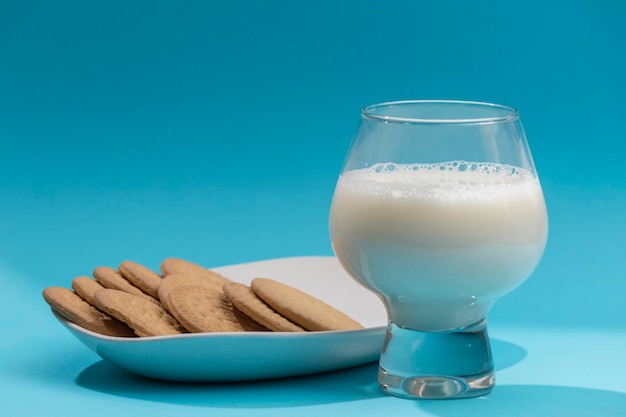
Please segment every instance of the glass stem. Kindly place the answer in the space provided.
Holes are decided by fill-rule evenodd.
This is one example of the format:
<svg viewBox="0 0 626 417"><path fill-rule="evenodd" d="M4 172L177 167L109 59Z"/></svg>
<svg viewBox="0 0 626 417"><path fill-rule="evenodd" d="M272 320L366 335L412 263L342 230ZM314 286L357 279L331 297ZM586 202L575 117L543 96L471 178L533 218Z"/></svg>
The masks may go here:
<svg viewBox="0 0 626 417"><path fill-rule="evenodd" d="M378 381L383 390L393 395L408 398L425 398L425 399L474 397L484 395L491 391L495 383L495 375L485 319L480 322L466 328L447 332L423 332L402 328L390 322L387 332L379 365Z"/></svg>

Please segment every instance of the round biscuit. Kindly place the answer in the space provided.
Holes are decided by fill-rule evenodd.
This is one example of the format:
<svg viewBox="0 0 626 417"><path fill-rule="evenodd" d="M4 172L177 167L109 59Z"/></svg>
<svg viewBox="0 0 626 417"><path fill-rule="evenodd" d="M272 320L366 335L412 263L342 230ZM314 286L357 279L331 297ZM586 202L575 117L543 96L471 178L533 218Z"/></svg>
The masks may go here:
<svg viewBox="0 0 626 417"><path fill-rule="evenodd" d="M73 291L66 288L58 287L48 287L43 290L43 297L52 309L68 320L86 329L103 335L119 337L134 337L135 335L132 330L125 324L109 316L88 303Z"/></svg>
<svg viewBox="0 0 626 417"><path fill-rule="evenodd" d="M232 309L233 314L245 331L269 331L271 330L257 322L247 315L238 309L231 303Z"/></svg>
<svg viewBox="0 0 626 417"><path fill-rule="evenodd" d="M170 274L161 280L158 290L158 297L164 307L171 313L172 311L169 299L169 294L173 288L183 285L200 285L216 292L221 292L223 284L220 280L208 279L207 277L198 275L174 274Z"/></svg>
<svg viewBox="0 0 626 417"><path fill-rule="evenodd" d="M125 260L119 265L118 270L124 278L147 294L155 298L158 298L158 288L162 279L160 275L145 266L129 260Z"/></svg>
<svg viewBox="0 0 626 417"><path fill-rule="evenodd" d="M301 332L305 331L302 327L292 322L278 313L256 295L248 285L235 282L231 282L224 285L223 290L226 297L237 309L248 316L255 321L273 331L286 332Z"/></svg>
<svg viewBox="0 0 626 417"><path fill-rule="evenodd" d="M169 294L169 301L174 317L188 330L195 333L210 332L239 332L245 330L234 315L232 311L232 306L221 291L217 291L200 285L181 285L173 288Z"/></svg>
<svg viewBox="0 0 626 417"><path fill-rule="evenodd" d="M136 296L144 298L155 303L159 304L155 298L147 294L124 278L120 273L120 272L111 267L101 266L94 269L93 275L100 284L105 288L123 291Z"/></svg>
<svg viewBox="0 0 626 417"><path fill-rule="evenodd" d="M71 285L76 294L93 306L97 307L95 303L94 296L95 292L99 290L104 288L99 282L89 277L85 276L78 276L73 279Z"/></svg>
<svg viewBox="0 0 626 417"><path fill-rule="evenodd" d="M177 258L167 258L161 262L160 267L162 274L165 277L172 274L178 274L190 276L197 276L223 284L231 280L207 268L189 261Z"/></svg>
<svg viewBox="0 0 626 417"><path fill-rule="evenodd" d="M99 309L125 323L134 330L137 335L143 337L169 335L185 333L185 331L176 320L159 305L144 298L120 290L110 289L104 289L96 292L94 297Z"/></svg>
<svg viewBox="0 0 626 417"><path fill-rule="evenodd" d="M267 278L254 278L251 283L251 287L255 294L280 314L307 330L313 331L346 330L358 329L363 328L360 324L335 308L307 293L283 283Z"/></svg>

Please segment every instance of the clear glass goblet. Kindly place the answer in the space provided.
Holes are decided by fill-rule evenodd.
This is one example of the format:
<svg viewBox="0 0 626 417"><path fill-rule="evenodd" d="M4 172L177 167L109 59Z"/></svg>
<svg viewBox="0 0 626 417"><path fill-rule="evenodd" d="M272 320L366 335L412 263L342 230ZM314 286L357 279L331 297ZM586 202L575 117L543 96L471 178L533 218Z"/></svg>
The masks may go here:
<svg viewBox="0 0 626 417"><path fill-rule="evenodd" d="M496 382L486 325L488 312L497 299L516 288L529 277L540 261L546 244L548 227L547 212L541 187L518 113L515 109L505 106L479 102L426 100L394 102L371 105L363 109L360 123L351 144L333 196L329 224L333 249L339 261L352 277L379 296L386 306L389 324L379 364L378 382L385 391L396 396L411 398L456 398L480 396L491 391Z"/></svg>

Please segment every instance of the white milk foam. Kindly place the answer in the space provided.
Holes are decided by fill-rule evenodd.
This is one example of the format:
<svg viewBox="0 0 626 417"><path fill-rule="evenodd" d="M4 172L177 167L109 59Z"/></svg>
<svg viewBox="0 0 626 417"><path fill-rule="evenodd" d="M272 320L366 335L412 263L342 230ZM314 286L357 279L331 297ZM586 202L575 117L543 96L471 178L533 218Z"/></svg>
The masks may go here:
<svg viewBox="0 0 626 417"><path fill-rule="evenodd" d="M391 197L396 198L404 197L443 202L465 201L470 200L480 201L512 196L510 195L521 188L512 185L534 182L534 177L529 171L511 166L492 163L473 163L461 161L452 161L435 164L398 164L392 163L376 164L369 168L349 171L343 174L340 180L349 184L355 191L377 196L381 198Z"/></svg>
<svg viewBox="0 0 626 417"><path fill-rule="evenodd" d="M347 270L357 279L380 294L386 300L391 318L397 325L424 330L442 330L462 327L484 318L495 299L520 285L536 267L545 247L547 235L547 214L539 181L530 171L506 165L452 161L439 164L378 164L369 168L344 172L339 178L331 206L330 229L333 247L337 256Z"/></svg>

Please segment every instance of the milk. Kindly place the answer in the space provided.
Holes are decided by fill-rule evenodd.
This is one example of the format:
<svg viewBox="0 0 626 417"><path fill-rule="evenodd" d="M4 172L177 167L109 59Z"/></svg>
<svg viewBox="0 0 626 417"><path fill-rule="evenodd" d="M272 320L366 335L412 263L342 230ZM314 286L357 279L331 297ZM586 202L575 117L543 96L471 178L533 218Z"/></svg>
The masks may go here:
<svg viewBox="0 0 626 417"><path fill-rule="evenodd" d="M529 171L511 166L489 163L475 164L462 161L454 161L438 164L378 164L368 168L344 172L338 180L331 208L330 230L333 249L345 269L357 280L380 295L387 307L391 321L400 326L423 331L438 331L462 328L484 319L495 300L520 285L535 269L545 249L548 226L546 208L538 179Z"/></svg>

